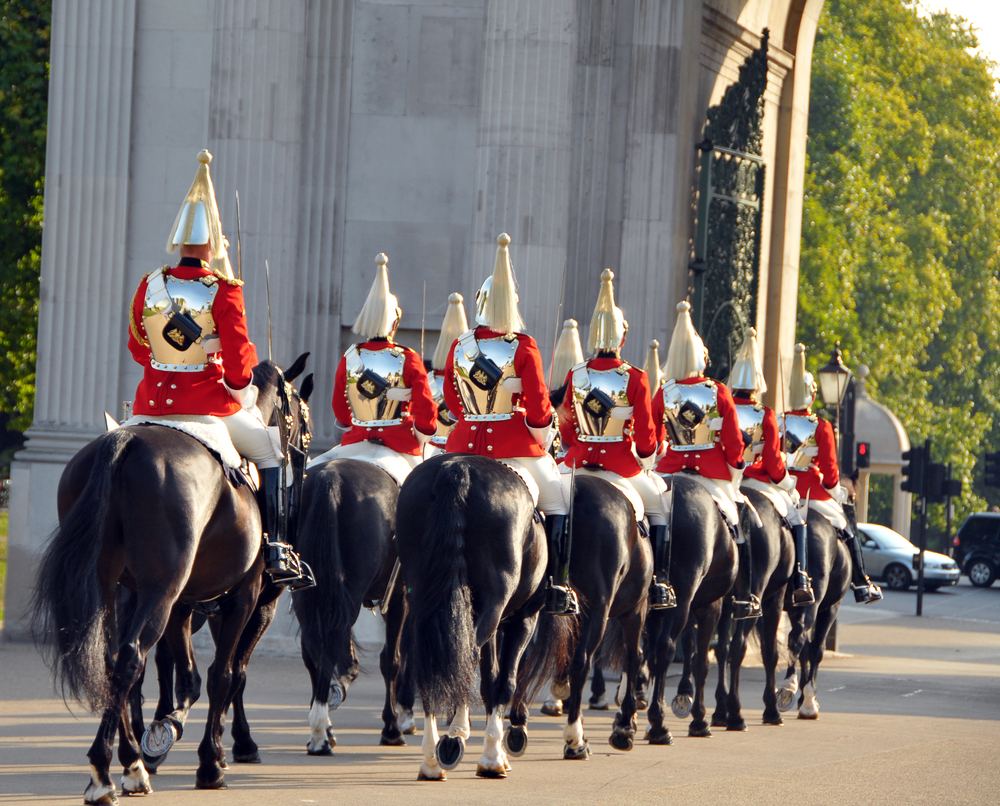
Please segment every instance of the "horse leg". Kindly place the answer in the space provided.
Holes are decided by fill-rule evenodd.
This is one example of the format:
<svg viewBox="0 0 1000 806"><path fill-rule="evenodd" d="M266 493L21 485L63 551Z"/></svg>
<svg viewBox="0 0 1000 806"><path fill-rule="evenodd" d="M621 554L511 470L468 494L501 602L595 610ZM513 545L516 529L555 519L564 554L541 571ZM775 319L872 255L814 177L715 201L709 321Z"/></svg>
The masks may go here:
<svg viewBox="0 0 1000 806"><path fill-rule="evenodd" d="M154 658L157 674L159 697L154 715L154 720L161 720L174 710L173 678L174 674L174 662L172 653L167 642L162 640L155 645Z"/></svg>
<svg viewBox="0 0 1000 806"><path fill-rule="evenodd" d="M443 781L447 779L444 769L437 763L436 750L439 739L436 718L434 714L425 707L424 712L424 730L422 744L422 760L418 775L418 780L435 781Z"/></svg>
<svg viewBox="0 0 1000 806"><path fill-rule="evenodd" d="M664 696L667 672L675 651L676 639L673 626L679 622L682 626L687 620L689 604L679 600L678 607L665 611L654 611L650 618L653 623L650 636L650 648L652 657L650 661L650 676L653 682L653 689L647 712L649 726L645 738L652 744L670 745L674 742L668 729L664 724L665 705Z"/></svg>
<svg viewBox="0 0 1000 806"><path fill-rule="evenodd" d="M152 790L148 773L143 764L140 746L133 728L133 720L126 718L124 714L119 725L119 749L118 758L123 767L124 771L121 782L123 792L128 795L137 794L150 794ZM125 708L129 709L131 703L127 702ZM137 685L133 686L133 690L139 687L137 680Z"/></svg>
<svg viewBox="0 0 1000 806"><path fill-rule="evenodd" d="M487 716L483 753L477 764L477 776L495 778L505 777L509 768L505 753L500 746L503 735L503 720L504 710L501 706L497 715L496 691L500 670L500 660L498 650L499 636L495 633L481 648L480 677L480 690ZM523 727L519 730L524 732L526 745L526 731Z"/></svg>
<svg viewBox="0 0 1000 806"><path fill-rule="evenodd" d="M721 599L716 601L699 611L697 619L697 642L691 663L694 680L694 699L691 712L693 718L689 728L689 736L698 737L708 737L712 735L711 728L705 718L707 711L705 703L705 689L709 668L708 655L712 637L718 623L721 609Z"/></svg>
<svg viewBox="0 0 1000 806"><path fill-rule="evenodd" d="M609 743L617 749L627 751L632 749L637 728L635 715L637 710L635 691L641 659L640 646L644 619L643 604L633 613L618 618L622 629L626 655L625 675L627 683L619 711L616 714Z"/></svg>
<svg viewBox="0 0 1000 806"><path fill-rule="evenodd" d="M784 589L764 602L762 617L758 622L762 659L765 670L765 686L763 696L764 705L763 724L780 725L784 722L777 707L776 682L776 669L778 661L778 645L777 636L784 597Z"/></svg>
<svg viewBox="0 0 1000 806"><path fill-rule="evenodd" d="M304 644L302 644L302 657L310 677L312 688L312 698L309 715L309 720L311 731L310 738L307 744L307 754L318 756L333 756L332 748L336 746L336 740L329 717L328 702L332 673L322 668L322 662L314 660Z"/></svg>
<svg viewBox="0 0 1000 806"><path fill-rule="evenodd" d="M742 664L745 659L747 647L747 637L758 619L746 619L737 622L729 650L729 664L730 682L727 700L727 719L724 724L728 731L743 731L747 730L746 722L742 716L739 689Z"/></svg>
<svg viewBox="0 0 1000 806"><path fill-rule="evenodd" d="M564 745L564 759L583 760L589 758L591 751L583 730L581 713L583 691L590 673L592 658L602 639L608 612L607 606L598 612L597 607L591 607L589 614L582 619L583 623L569 669L570 694L564 705L567 716L567 723L563 733Z"/></svg>
<svg viewBox="0 0 1000 806"><path fill-rule="evenodd" d="M788 652L789 662L784 680L776 695L776 700L779 711L788 711L792 706L799 689L799 680L796 674L800 659L808 637L808 631L816 617L817 603L799 607L792 607L787 610L791 624L791 628L788 638Z"/></svg>
<svg viewBox="0 0 1000 806"><path fill-rule="evenodd" d="M729 706L726 683L727 660L731 662L732 652L737 636L741 631L742 620L735 622L735 633L731 644L730 631L733 621L731 617L732 611L731 599L727 596L723 598L722 611L717 631L718 635L715 651L718 671L718 678L716 692L716 708L711 721L711 727L724 727L728 725Z"/></svg>
<svg viewBox="0 0 1000 806"><path fill-rule="evenodd" d="M606 700L606 683L602 666L603 661L602 654L599 649L594 661L591 685L591 695L589 699L589 710L608 710L609 706Z"/></svg>
<svg viewBox="0 0 1000 806"><path fill-rule="evenodd" d="M385 616L386 640L380 654L380 669L385 685L385 699L382 713L383 727L380 737L380 745L395 746L402 746L406 744L397 718L396 701L396 689L401 667L399 653L399 641L402 627L404 596L398 595L390 599L390 607ZM412 702L409 716L412 720Z"/></svg>
<svg viewBox="0 0 1000 806"><path fill-rule="evenodd" d="M818 667L824 656L827 636L839 609L839 605L835 605L817 614L816 621L813 630L813 636L806 648L806 660L803 664L802 695L798 714L798 718L813 720L818 719L820 707L816 697L816 682L818 671Z"/></svg>
<svg viewBox="0 0 1000 806"><path fill-rule="evenodd" d="M687 718L690 714L694 699L694 687L692 683L692 657L694 650L697 625L695 619L690 618L681 635L681 643L683 651L683 665L681 678L678 684L677 693L671 703L671 708L675 716L680 719Z"/></svg>

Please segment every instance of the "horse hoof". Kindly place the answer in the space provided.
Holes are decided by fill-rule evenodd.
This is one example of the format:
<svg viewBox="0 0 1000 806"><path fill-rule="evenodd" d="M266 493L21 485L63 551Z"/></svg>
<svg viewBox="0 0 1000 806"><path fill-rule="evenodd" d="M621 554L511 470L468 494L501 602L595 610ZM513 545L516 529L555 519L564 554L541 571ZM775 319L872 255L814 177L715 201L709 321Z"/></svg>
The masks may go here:
<svg viewBox="0 0 1000 806"><path fill-rule="evenodd" d="M216 790L228 788L225 779L223 772L219 769L217 777L204 777L200 769L196 777L196 788L206 790ZM211 773L215 771L210 769L206 772Z"/></svg>
<svg viewBox="0 0 1000 806"><path fill-rule="evenodd" d="M417 778L418 781L443 781L447 780L446 775L442 769L439 774L435 773L425 773L422 765Z"/></svg>
<svg viewBox="0 0 1000 806"><path fill-rule="evenodd" d="M406 746L406 742L402 735L403 734L395 735L387 735L384 733L380 736L380 740L379 744L382 746Z"/></svg>
<svg viewBox="0 0 1000 806"><path fill-rule="evenodd" d="M718 714L712 716L711 725L713 727L727 727L727 717L724 715L716 715Z"/></svg>
<svg viewBox="0 0 1000 806"><path fill-rule="evenodd" d="M798 719L805 720L817 720L819 716L819 712L804 712L800 710L798 714Z"/></svg>
<svg viewBox="0 0 1000 806"><path fill-rule="evenodd" d="M700 722L693 722L689 725L689 729L688 733L689 737L700 738L709 738L713 736L711 728L706 722L702 721Z"/></svg>
<svg viewBox="0 0 1000 806"><path fill-rule="evenodd" d="M152 722L143 734L140 744L143 755L152 758L163 756L171 749L176 740L180 738L181 731L178 721L168 718Z"/></svg>
<svg viewBox="0 0 1000 806"><path fill-rule="evenodd" d="M507 773L506 769L502 764L498 766L491 766L480 764L477 767L476 775L481 778L498 779L502 779L507 777Z"/></svg>
<svg viewBox="0 0 1000 806"><path fill-rule="evenodd" d="M330 687L328 703L328 711L334 711L341 705L346 698L346 690L341 682L338 680L332 682Z"/></svg>
<svg viewBox="0 0 1000 806"><path fill-rule="evenodd" d="M645 735L645 739L652 745L673 745L673 739L668 729L664 727L657 727L655 728L650 728Z"/></svg>
<svg viewBox="0 0 1000 806"><path fill-rule="evenodd" d="M256 749L251 751L237 752L234 748L233 753L233 758L235 763L248 764L261 764L262 760L258 750Z"/></svg>
<svg viewBox="0 0 1000 806"><path fill-rule="evenodd" d="M672 711L677 718L683 719L690 715L693 705L693 696L684 694L677 694L671 703L671 707Z"/></svg>
<svg viewBox="0 0 1000 806"><path fill-rule="evenodd" d="M318 746L313 747L312 743L307 744L307 755L314 756L333 756L333 751L329 742L325 741Z"/></svg>
<svg viewBox="0 0 1000 806"><path fill-rule="evenodd" d="M95 786L92 779L85 790L84 799L84 803L93 806L118 806L119 803L113 783L109 786Z"/></svg>
<svg viewBox="0 0 1000 806"><path fill-rule="evenodd" d="M783 726L784 723L782 718L780 715L770 716L763 716L762 722L764 725L775 726Z"/></svg>
<svg viewBox="0 0 1000 806"><path fill-rule="evenodd" d="M588 742L585 739L582 744L574 748L567 743L564 747L564 759L569 760L585 760L589 758L591 754L591 750Z"/></svg>
<svg viewBox="0 0 1000 806"><path fill-rule="evenodd" d="M791 688L780 688L776 694L776 704L779 711L785 712L791 709L794 703L795 697L795 690Z"/></svg>
<svg viewBox="0 0 1000 806"><path fill-rule="evenodd" d="M637 711L643 711L647 710L648 706L648 702L644 694L636 694L636 707Z"/></svg>
<svg viewBox="0 0 1000 806"><path fill-rule="evenodd" d="M159 767L166 759L166 754L156 757L151 757L142 751L142 760L148 774L153 775L157 773Z"/></svg>
<svg viewBox="0 0 1000 806"><path fill-rule="evenodd" d="M546 700L540 708L540 714L548 716L555 716L555 717L563 715L562 703L559 701L550 701Z"/></svg>
<svg viewBox="0 0 1000 806"><path fill-rule="evenodd" d="M605 698L602 696L597 699L591 698L589 701L589 710L593 710L602 711L609 710L609 705Z"/></svg>
<svg viewBox="0 0 1000 806"><path fill-rule="evenodd" d="M626 731L616 728L609 738L609 744L615 749L623 751L632 751L634 744L634 737Z"/></svg>
<svg viewBox="0 0 1000 806"><path fill-rule="evenodd" d="M557 699L564 700L570 696L571 692L570 685L568 681L553 682L550 688L552 696Z"/></svg>
<svg viewBox="0 0 1000 806"><path fill-rule="evenodd" d="M464 756L465 748L465 740L460 737L444 736L440 738L436 748L435 754L439 765L443 770L448 771L455 769L461 761Z"/></svg>
<svg viewBox="0 0 1000 806"><path fill-rule="evenodd" d="M413 714L412 709L401 708L398 723L400 731L404 735L415 735L417 729L415 720Z"/></svg>
<svg viewBox="0 0 1000 806"><path fill-rule="evenodd" d="M515 725L511 725L505 731L503 736L502 745L507 754L513 757L520 757L524 755L528 742L527 732L525 726Z"/></svg>
<svg viewBox="0 0 1000 806"><path fill-rule="evenodd" d="M746 722L741 717L738 721L734 721L726 725L726 731L744 732L748 730Z"/></svg>

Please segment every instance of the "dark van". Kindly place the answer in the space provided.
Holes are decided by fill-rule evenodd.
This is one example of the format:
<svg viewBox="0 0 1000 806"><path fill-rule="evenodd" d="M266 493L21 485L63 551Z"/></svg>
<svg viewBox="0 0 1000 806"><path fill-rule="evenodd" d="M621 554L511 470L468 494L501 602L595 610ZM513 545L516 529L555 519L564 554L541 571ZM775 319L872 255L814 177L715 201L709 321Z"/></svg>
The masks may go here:
<svg viewBox="0 0 1000 806"><path fill-rule="evenodd" d="M1000 513L976 513L969 516L958 531L955 542L955 559L964 574L968 576L973 585L979 587L988 587L992 585L1000 569Z"/></svg>

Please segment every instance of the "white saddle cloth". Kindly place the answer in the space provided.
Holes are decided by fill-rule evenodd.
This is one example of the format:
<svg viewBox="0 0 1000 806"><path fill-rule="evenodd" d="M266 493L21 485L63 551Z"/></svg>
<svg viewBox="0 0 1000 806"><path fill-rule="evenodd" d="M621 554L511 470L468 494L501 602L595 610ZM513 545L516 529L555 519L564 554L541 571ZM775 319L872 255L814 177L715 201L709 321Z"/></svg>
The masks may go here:
<svg viewBox="0 0 1000 806"><path fill-rule="evenodd" d="M645 514L645 509L641 498L635 489L630 483L619 474L605 470L589 468L579 468L575 471L578 477L586 475L603 479L617 488L626 498L634 509L637 522L642 521ZM562 465L560 469L561 477L567 498L569 498L572 480L572 468Z"/></svg>
<svg viewBox="0 0 1000 806"><path fill-rule="evenodd" d="M410 472L421 462L421 457L417 455L401 454L383 445L366 441L346 445L339 445L313 459L307 464L307 468L322 464L337 458L349 458L374 464L386 472L401 486Z"/></svg>
<svg viewBox="0 0 1000 806"><path fill-rule="evenodd" d="M817 512L827 519L836 529L847 529L848 524L841 505L833 499L825 500L817 500L809 499L809 509Z"/></svg>
<svg viewBox="0 0 1000 806"><path fill-rule="evenodd" d="M193 437L217 454L226 467L235 469L241 467L241 457L234 446L225 423L218 417L207 415L134 415L122 424L122 427L146 424L156 424L183 432Z"/></svg>

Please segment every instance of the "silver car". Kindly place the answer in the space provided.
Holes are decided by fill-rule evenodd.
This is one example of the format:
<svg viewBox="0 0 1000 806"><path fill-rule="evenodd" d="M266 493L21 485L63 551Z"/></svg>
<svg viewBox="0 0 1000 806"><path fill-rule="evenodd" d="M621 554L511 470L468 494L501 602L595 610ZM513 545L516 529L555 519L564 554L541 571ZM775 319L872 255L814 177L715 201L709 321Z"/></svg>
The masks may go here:
<svg viewBox="0 0 1000 806"><path fill-rule="evenodd" d="M862 551L867 573L874 579L882 579L889 589L903 591L916 584L917 573L914 569L914 561L919 549L904 537L887 527L876 524L862 523L858 525L862 543ZM956 563L946 555L929 551L924 551L924 580L925 590L932 591L944 586L956 585L960 576L960 571Z"/></svg>

